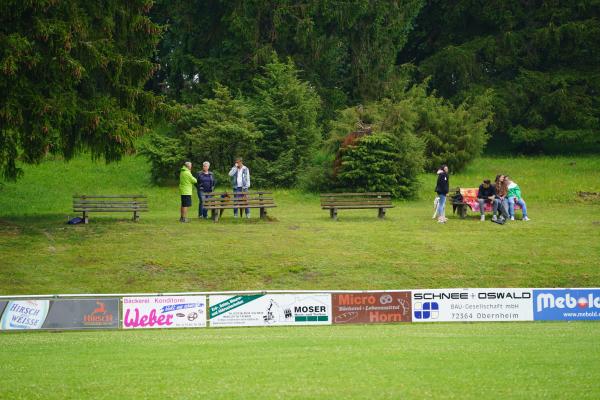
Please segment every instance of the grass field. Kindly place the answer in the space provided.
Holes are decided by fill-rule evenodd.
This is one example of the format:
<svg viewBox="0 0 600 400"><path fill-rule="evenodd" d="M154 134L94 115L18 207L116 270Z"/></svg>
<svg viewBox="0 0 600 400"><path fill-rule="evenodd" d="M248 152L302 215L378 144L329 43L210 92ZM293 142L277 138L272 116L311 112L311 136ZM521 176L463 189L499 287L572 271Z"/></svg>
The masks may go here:
<svg viewBox="0 0 600 400"><path fill-rule="evenodd" d="M596 399L600 397L598 379L600 372L600 326L596 323L489 323L485 324L410 324L402 325L178 330L12 334L0 335L0 344L3 348L0 365L0 399L66 399L71 398L122 399L187 399L191 398L234 399L362 398L367 399L431 398L440 399L519 398Z"/></svg>
<svg viewBox="0 0 600 400"><path fill-rule="evenodd" d="M445 226L431 221L434 176L426 174L416 200L397 203L384 220L377 220L375 211L341 211L336 223L320 208L318 195L277 189L270 221L222 219L218 224L197 220L189 224L178 224L178 194L176 188L149 185L149 167L143 159L133 157L109 166L80 158L68 164L56 159L26 169L26 176L17 183L0 182L0 294L155 292L275 289L392 289L455 287L600 287L600 202L578 198L577 191L600 192L600 158L481 158L463 173L451 176L451 185L474 186L499 172L511 174L522 187L532 221L516 221L503 226L481 221L474 215L465 220L451 217ZM0 399L132 398L291 398L600 398L600 325L596 323L535 323L511 323L419 324L135 331L0 334ZM141 193L148 194L151 211L135 224L125 214L93 216L88 226L67 226L73 193Z"/></svg>
<svg viewBox="0 0 600 400"><path fill-rule="evenodd" d="M600 192L600 158L484 158L475 162L463 173L451 176L451 185L476 185L485 177L492 177L499 171L512 174L521 186L529 207L531 222L516 221L504 226L479 222L475 214L466 220L452 219L444 226L431 220L434 176L425 174L418 200L397 203L384 220L377 220L375 211L341 211L338 222L331 221L327 212L320 209L318 195L278 189L274 195L279 208L271 210L272 222L249 220L234 220L229 213L218 224L194 219L190 224L178 224L178 194L176 188L154 187L149 184L149 168L144 159L131 157L118 164L92 163L85 157L68 164L57 160L26 168L25 177L17 183L3 183L0 187L0 294L199 291L272 289L378 289L460 287L567 287L600 285L600 207L598 202L587 202L578 198L577 190ZM127 214L93 215L89 226L66 226L73 193L129 193L142 192L149 196L150 211L136 225Z"/></svg>

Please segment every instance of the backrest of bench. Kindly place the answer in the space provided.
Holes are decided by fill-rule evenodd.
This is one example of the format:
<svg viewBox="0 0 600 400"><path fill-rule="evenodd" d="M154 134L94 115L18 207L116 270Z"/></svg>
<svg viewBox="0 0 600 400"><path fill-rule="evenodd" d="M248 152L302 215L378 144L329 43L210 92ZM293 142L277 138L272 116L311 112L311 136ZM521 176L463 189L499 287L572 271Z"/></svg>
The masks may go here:
<svg viewBox="0 0 600 400"><path fill-rule="evenodd" d="M379 205L384 206L391 206L391 192L367 192L363 193L338 193L320 194L321 206L350 205L360 205L375 206Z"/></svg>
<svg viewBox="0 0 600 400"><path fill-rule="evenodd" d="M73 207L75 211L80 211L87 210L91 211L108 209L121 210L147 210L148 204L146 195L135 195L73 195Z"/></svg>
<svg viewBox="0 0 600 400"><path fill-rule="evenodd" d="M257 191L255 192L215 192L203 194L204 207L209 209L212 208L250 208L271 207L275 206L274 198L271 196L272 192L262 191Z"/></svg>

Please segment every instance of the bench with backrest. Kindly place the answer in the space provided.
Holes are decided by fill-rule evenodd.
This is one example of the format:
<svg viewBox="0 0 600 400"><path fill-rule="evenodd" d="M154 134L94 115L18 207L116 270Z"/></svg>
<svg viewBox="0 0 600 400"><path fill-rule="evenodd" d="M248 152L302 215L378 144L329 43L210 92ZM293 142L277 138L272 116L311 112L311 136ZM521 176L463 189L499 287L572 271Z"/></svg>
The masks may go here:
<svg viewBox="0 0 600 400"><path fill-rule="evenodd" d="M133 213L133 221L136 222L140 219L139 213L148 211L147 197L144 195L73 195L73 212L82 212L85 225L88 223L88 217L89 213L104 212L108 212L112 213L119 212L129 212Z"/></svg>
<svg viewBox="0 0 600 400"><path fill-rule="evenodd" d="M216 223L225 209L240 209L241 214L240 217L242 217L245 208L258 208L260 211L260 218L264 220L267 216L267 209L277 207L272 196L272 192L262 191L249 192L221 192L203 193L203 198L204 208L211 211L211 217Z"/></svg>
<svg viewBox="0 0 600 400"><path fill-rule="evenodd" d="M335 220L339 209L378 209L378 218L384 218L385 216L386 209L394 207L391 200L391 193L387 192L367 192L365 193L339 193L321 194L321 208L330 210L330 217Z"/></svg>
<svg viewBox="0 0 600 400"><path fill-rule="evenodd" d="M480 212L480 209L478 199L478 188L463 188L457 187L450 190L448 195L453 207L453 212L457 213L462 219L466 218L469 209L474 212ZM491 202L486 202L484 212L493 212L493 207ZM517 203L514 210L521 209L521 208Z"/></svg>

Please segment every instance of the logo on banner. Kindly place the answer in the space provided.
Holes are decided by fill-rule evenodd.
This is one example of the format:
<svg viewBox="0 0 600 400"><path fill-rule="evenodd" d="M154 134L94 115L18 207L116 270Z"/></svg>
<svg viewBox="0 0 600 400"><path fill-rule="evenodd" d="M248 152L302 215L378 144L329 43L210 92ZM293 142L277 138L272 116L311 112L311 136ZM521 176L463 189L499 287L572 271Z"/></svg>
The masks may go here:
<svg viewBox="0 0 600 400"><path fill-rule="evenodd" d="M19 301L10 301L7 305L0 321L0 327L2 330L25 329L40 329L45 321L49 308L49 300L21 300Z"/></svg>
<svg viewBox="0 0 600 400"><path fill-rule="evenodd" d="M411 305L410 292L368 292L346 293L334 294L332 298L333 313L334 323L338 324L355 323L378 323L409 322L411 317Z"/></svg>
<svg viewBox="0 0 600 400"><path fill-rule="evenodd" d="M96 301L96 306L92 312L83 316L83 324L87 326L94 326L111 325L114 319L114 315L106 309L106 304L102 301Z"/></svg>
<svg viewBox="0 0 600 400"><path fill-rule="evenodd" d="M539 320L596 320L600 319L600 290L596 289L578 289L574 290L564 289L555 289L553 290L534 290L534 319Z"/></svg>
<svg viewBox="0 0 600 400"><path fill-rule="evenodd" d="M206 309L205 297L201 296L158 296L154 297L123 298L123 328L165 328L188 327L202 327L206 325L205 317Z"/></svg>
<svg viewBox="0 0 600 400"><path fill-rule="evenodd" d="M413 305L414 315L415 319L424 320L437 320L439 317L439 306L438 302L415 302Z"/></svg>

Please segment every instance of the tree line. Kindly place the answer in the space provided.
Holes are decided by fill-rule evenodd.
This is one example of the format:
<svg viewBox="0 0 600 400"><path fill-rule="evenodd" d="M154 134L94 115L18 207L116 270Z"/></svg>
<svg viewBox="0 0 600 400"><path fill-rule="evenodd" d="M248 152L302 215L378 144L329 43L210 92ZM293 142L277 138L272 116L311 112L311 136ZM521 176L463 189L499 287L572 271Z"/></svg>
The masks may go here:
<svg viewBox="0 0 600 400"><path fill-rule="evenodd" d="M169 180L175 167L185 159L199 161L210 160L217 172L229 166L234 156L245 157L260 185L313 189L391 190L396 196L407 197L416 191L417 174L442 162L459 171L482 152L488 142L520 153L597 151L600 147L599 1L562 2L532 1L483 2L464 0L448 2L429 0L297 0L196 0L60 1L34 0L27 2L8 0L0 4L0 167L7 179L19 176L18 161L35 163L51 152L69 159L82 150L110 161L137 150L138 137L150 131L141 151L151 160L154 181Z"/></svg>

